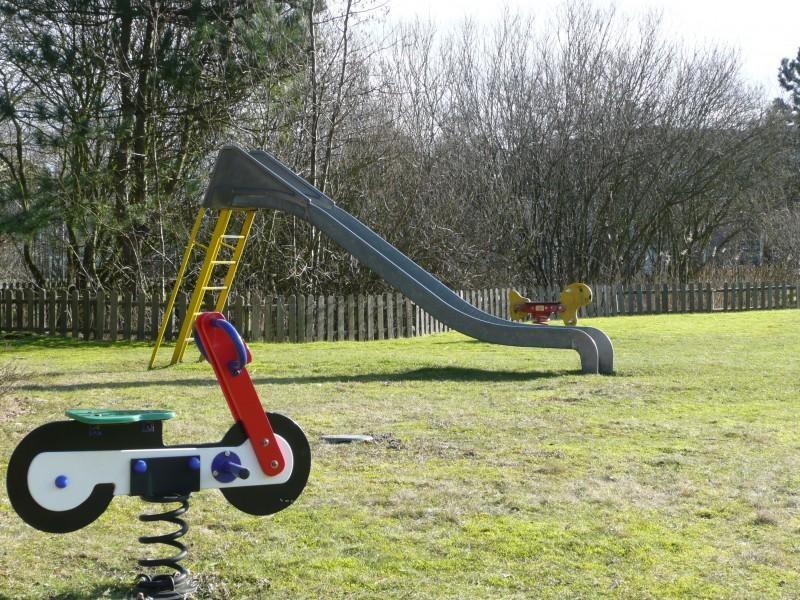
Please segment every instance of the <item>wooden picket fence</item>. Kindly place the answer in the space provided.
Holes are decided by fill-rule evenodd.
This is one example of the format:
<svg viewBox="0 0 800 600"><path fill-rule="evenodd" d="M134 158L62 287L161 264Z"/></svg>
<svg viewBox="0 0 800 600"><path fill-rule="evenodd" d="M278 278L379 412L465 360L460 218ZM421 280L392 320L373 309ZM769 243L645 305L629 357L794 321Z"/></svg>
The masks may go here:
<svg viewBox="0 0 800 600"><path fill-rule="evenodd" d="M248 341L289 342L378 340L425 335L450 330L400 293L348 296L265 295L250 292L232 296L226 313ZM37 288L20 284L1 284L0 289L0 330L70 337L85 340L155 340L165 303L161 294L73 291ZM722 311L763 310L800 307L797 284L768 284L738 283L715 286L699 283L625 286L593 285L594 302L581 312L582 317ZM508 319L508 287L458 292L460 296L475 306L493 315ZM554 288L519 288L522 294L536 300L555 301L560 290ZM172 341L187 305L187 296L181 294L165 337Z"/></svg>

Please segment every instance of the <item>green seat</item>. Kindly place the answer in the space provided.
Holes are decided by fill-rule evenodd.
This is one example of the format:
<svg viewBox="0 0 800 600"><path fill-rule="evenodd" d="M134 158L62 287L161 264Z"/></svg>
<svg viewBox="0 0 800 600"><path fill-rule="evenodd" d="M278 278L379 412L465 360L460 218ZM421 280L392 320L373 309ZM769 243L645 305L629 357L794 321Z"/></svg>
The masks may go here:
<svg viewBox="0 0 800 600"><path fill-rule="evenodd" d="M167 420L175 416L175 411L154 409L138 410L83 409L67 409L66 415L75 420L88 424L99 425L129 423L143 421L160 421Z"/></svg>

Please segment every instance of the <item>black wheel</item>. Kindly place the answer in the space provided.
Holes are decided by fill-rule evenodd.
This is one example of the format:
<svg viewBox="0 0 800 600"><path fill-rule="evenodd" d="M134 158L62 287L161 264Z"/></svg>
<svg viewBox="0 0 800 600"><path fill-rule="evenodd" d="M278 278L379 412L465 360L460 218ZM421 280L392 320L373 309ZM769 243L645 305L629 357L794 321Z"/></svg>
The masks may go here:
<svg viewBox="0 0 800 600"><path fill-rule="evenodd" d="M31 496L27 480L28 470L35 457L42 452L72 450L68 441L80 439L85 429L85 425L72 421L64 421L45 424L29 433L15 449L9 461L7 473L7 490L10 502L20 517L31 526L42 531L52 533L65 533L75 531L84 527L96 520L107 508L113 497L114 484L102 484L95 486L89 497L81 504L75 508L63 511L51 511L38 504Z"/></svg>
<svg viewBox="0 0 800 600"><path fill-rule="evenodd" d="M274 413L267 413L273 432L285 439L292 451L294 463L290 478L284 484L223 488L219 489L227 500L238 509L249 514L261 516L277 513L291 505L301 494L307 482L311 465L311 455L309 443L301 428L292 420L282 415ZM224 439L228 443L239 434L244 435L241 424L236 424L226 435Z"/></svg>

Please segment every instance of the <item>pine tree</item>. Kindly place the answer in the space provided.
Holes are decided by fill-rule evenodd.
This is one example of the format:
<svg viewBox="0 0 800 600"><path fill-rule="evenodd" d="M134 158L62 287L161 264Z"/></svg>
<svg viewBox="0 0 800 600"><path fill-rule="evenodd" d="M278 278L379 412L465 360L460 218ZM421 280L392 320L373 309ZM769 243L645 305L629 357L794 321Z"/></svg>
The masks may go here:
<svg viewBox="0 0 800 600"><path fill-rule="evenodd" d="M799 47L797 57L793 59L786 58L782 59L778 77L781 87L789 93L792 107L792 113L797 123L800 124L800 49Z"/></svg>
<svg viewBox="0 0 800 600"><path fill-rule="evenodd" d="M0 207L0 230L26 240L52 222L63 222L68 247L69 277L80 285L114 285L146 287L147 258L164 234L162 228L192 217L186 202L196 202L198 168L235 124L236 115L260 82L279 73L290 79L301 71L304 33L300 11L293 3L239 0L0 0Z"/></svg>

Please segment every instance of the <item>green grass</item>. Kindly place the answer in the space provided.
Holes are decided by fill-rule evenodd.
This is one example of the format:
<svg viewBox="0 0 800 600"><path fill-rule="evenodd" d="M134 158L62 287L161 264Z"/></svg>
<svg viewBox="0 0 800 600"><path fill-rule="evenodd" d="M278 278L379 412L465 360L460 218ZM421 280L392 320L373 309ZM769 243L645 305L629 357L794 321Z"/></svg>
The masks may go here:
<svg viewBox="0 0 800 600"><path fill-rule="evenodd" d="M800 431L798 427L800 310L753 313L640 317L586 320L610 334L617 350L616 376L580 376L577 353L485 345L456 334L387 342L251 346L255 359L251 370L266 408L292 416L312 440L313 462L309 487L294 506L270 518L255 518L236 511L214 490L195 494L189 517L190 568L201 575L201 598L680 598L797 597L800 586ZM143 345L80 344L62 340L34 339L10 342L0 357L0 364L11 359L28 374L12 394L0 401L0 476L16 443L36 425L59 418L67 407L170 407L179 415L165 426L170 444L218 440L231 422L208 365L190 362L176 368L146 371L149 348ZM134 520L144 503L135 498L116 498L105 515L83 531L60 536L40 533L22 523L0 492L0 596L11 598L89 598L122 596L137 570L134 559L142 554L135 537L150 530ZM335 447L319 442L325 433L369 433L377 436L374 444Z"/></svg>

